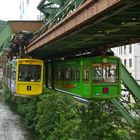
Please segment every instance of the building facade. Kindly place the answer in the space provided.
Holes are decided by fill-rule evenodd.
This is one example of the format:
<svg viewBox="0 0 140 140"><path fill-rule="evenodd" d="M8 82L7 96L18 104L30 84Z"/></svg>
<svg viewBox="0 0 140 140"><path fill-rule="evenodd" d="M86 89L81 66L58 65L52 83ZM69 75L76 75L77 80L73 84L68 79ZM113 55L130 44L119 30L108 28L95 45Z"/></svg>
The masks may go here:
<svg viewBox="0 0 140 140"><path fill-rule="evenodd" d="M37 8L38 3L39 5L40 0L20 0L19 7L20 20L40 20L40 19L39 16L40 18L40 13L38 9Z"/></svg>
<svg viewBox="0 0 140 140"><path fill-rule="evenodd" d="M133 77L137 82L140 86L140 43L134 43L136 44L131 44L117 47L112 49L114 51L115 55L120 57L122 61L122 62L126 68ZM122 95L124 100L130 103L134 103L134 99L133 98L129 93L130 92L126 92L122 91ZM124 88L123 86L122 88Z"/></svg>
<svg viewBox="0 0 140 140"><path fill-rule="evenodd" d="M140 43L134 43L136 44L131 44L123 46L118 47L111 49L114 51L115 55L119 56L122 60L122 62L127 69L133 77L138 83L140 86Z"/></svg>

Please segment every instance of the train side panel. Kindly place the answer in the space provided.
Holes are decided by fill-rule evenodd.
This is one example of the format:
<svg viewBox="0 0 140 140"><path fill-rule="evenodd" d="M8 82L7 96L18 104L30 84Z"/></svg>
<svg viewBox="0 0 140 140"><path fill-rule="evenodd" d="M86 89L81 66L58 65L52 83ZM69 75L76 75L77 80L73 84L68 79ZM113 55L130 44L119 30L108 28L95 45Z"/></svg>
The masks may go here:
<svg viewBox="0 0 140 140"><path fill-rule="evenodd" d="M118 57L110 56L99 56L97 57L78 58L67 60L62 61L58 61L55 63L55 67L54 78L55 76L54 85L55 89L65 93L69 94L83 98L88 99L98 98L103 99L108 99L118 97L120 96L121 89L120 68L120 60Z"/></svg>
<svg viewBox="0 0 140 140"><path fill-rule="evenodd" d="M16 88L15 80L16 78L16 69L15 65L16 61L14 60L10 61L9 60L5 66L4 65L3 74L3 78L4 76L3 81L4 79L3 83L4 81L4 85L5 87L3 88L7 88L10 93L14 93Z"/></svg>
<svg viewBox="0 0 140 140"><path fill-rule="evenodd" d="M56 64L55 67L55 81L54 85L55 89L60 91L63 92L73 95L78 96L82 96L80 95L81 93L81 87L80 89L81 85L81 81L82 83L81 77L81 73L80 60L69 61L69 60L67 61L61 61L54 64Z"/></svg>

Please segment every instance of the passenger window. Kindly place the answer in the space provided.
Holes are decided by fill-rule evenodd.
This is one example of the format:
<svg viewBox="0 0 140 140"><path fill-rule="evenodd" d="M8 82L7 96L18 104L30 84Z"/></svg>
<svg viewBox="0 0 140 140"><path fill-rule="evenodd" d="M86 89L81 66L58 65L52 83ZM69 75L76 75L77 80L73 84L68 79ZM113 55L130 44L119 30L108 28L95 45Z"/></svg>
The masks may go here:
<svg viewBox="0 0 140 140"><path fill-rule="evenodd" d="M41 78L41 65L32 65L24 64L20 64L19 66L19 70L18 81L23 81L24 82L28 81L35 82L40 82Z"/></svg>
<svg viewBox="0 0 140 140"><path fill-rule="evenodd" d="M80 79L80 68L78 67L76 67L75 71L76 69L76 81L78 82Z"/></svg>
<svg viewBox="0 0 140 140"><path fill-rule="evenodd" d="M57 66L55 70L56 75L55 77L57 81L58 79L59 81L59 70Z"/></svg>
<svg viewBox="0 0 140 140"><path fill-rule="evenodd" d="M71 77L71 81L75 81L75 67L71 67L71 72L70 70L71 75L70 73Z"/></svg>
<svg viewBox="0 0 140 140"><path fill-rule="evenodd" d="M63 66L61 69L61 80L64 80L65 78L65 70Z"/></svg>
<svg viewBox="0 0 140 140"><path fill-rule="evenodd" d="M83 68L83 80L84 82L88 82L89 80L89 67L84 65Z"/></svg>
<svg viewBox="0 0 140 140"><path fill-rule="evenodd" d="M70 80L70 67L66 67L66 71L65 78L66 80Z"/></svg>
<svg viewBox="0 0 140 140"><path fill-rule="evenodd" d="M98 83L108 83L117 82L118 80L118 66L117 64L107 63L104 63L100 64L93 64L93 82Z"/></svg>
<svg viewBox="0 0 140 140"><path fill-rule="evenodd" d="M59 67L57 70L57 76L58 80L61 80L61 72Z"/></svg>

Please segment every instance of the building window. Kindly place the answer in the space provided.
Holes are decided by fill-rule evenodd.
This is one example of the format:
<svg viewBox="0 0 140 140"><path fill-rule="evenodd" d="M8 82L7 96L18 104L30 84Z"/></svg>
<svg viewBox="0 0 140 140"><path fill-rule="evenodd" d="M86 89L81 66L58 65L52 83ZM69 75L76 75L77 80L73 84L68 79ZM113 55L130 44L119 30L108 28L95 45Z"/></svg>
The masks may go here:
<svg viewBox="0 0 140 140"><path fill-rule="evenodd" d="M130 45L129 48L129 52L131 55L132 51L132 45Z"/></svg>
<svg viewBox="0 0 140 140"><path fill-rule="evenodd" d="M31 3L30 2L30 0L27 0L27 4Z"/></svg>
<svg viewBox="0 0 140 140"><path fill-rule="evenodd" d="M22 2L22 12L24 15L24 2Z"/></svg>
<svg viewBox="0 0 140 140"><path fill-rule="evenodd" d="M124 54L126 54L126 46L124 46Z"/></svg>
<svg viewBox="0 0 140 140"><path fill-rule="evenodd" d="M129 59L129 67L132 67L132 59Z"/></svg>
<svg viewBox="0 0 140 140"><path fill-rule="evenodd" d="M120 54L120 46L119 48L119 56Z"/></svg>
<svg viewBox="0 0 140 140"><path fill-rule="evenodd" d="M126 67L127 62L125 58L124 61L124 66Z"/></svg>
<svg viewBox="0 0 140 140"><path fill-rule="evenodd" d="M122 54L122 47L120 47L120 54Z"/></svg>
<svg viewBox="0 0 140 140"><path fill-rule="evenodd" d="M122 53L122 47L123 46L119 47L119 55L123 54Z"/></svg>

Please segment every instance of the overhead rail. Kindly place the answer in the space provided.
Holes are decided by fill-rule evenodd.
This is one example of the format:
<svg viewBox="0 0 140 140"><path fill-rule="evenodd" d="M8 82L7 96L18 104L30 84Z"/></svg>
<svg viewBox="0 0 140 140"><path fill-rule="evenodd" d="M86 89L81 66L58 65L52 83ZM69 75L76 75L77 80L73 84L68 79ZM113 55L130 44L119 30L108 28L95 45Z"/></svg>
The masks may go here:
<svg viewBox="0 0 140 140"><path fill-rule="evenodd" d="M61 55L62 54L66 54L74 52L86 50L99 48L101 50L105 48L110 48L118 46L137 42L140 38L140 30L139 32L140 26L140 1L136 0L96 0L97 1L91 0L86 1L81 1L81 5L76 9L73 10L72 13L66 14L67 16L58 22L57 21L53 22L56 24L50 24L51 29L47 25L49 21L54 21L54 17L58 20L61 18L58 18L60 13L65 11L65 8L71 6L65 5L64 10L62 7L58 10L54 16L53 15L55 13L52 9L52 12L48 8L48 13L53 13L48 15L53 18L47 19L42 28L37 31L34 38L31 42L26 49L26 52L35 57L47 57L47 58ZM47 5L49 6L53 4ZM75 1L70 1L73 2Z"/></svg>
<svg viewBox="0 0 140 140"><path fill-rule="evenodd" d="M60 1L56 0L42 0L38 6L37 8L44 14L44 19L45 23L43 27L39 30L42 31L42 29L48 28L46 29L50 28L60 21L64 18L70 13L79 7L85 0L58 0Z"/></svg>

